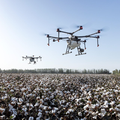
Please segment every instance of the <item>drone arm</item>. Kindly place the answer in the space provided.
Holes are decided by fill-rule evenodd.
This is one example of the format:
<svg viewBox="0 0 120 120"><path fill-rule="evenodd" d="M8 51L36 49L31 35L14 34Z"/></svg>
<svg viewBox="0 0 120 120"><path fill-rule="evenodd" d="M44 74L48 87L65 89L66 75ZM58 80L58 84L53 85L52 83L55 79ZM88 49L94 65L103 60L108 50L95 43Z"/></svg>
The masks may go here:
<svg viewBox="0 0 120 120"><path fill-rule="evenodd" d="M60 32L64 33L69 34L71 35L72 33L59 30L59 28L57 29L58 35L58 40L59 38L59 34Z"/></svg>
<svg viewBox="0 0 120 120"><path fill-rule="evenodd" d="M81 27L80 25L79 29L73 32L72 31L72 35L77 32L83 29L82 25Z"/></svg>

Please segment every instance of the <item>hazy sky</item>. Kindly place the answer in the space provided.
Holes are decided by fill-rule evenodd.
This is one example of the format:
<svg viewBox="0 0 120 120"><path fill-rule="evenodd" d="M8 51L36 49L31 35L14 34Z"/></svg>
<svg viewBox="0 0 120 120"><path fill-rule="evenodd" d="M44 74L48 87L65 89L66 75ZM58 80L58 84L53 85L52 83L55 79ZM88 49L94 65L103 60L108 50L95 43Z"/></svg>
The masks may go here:
<svg viewBox="0 0 120 120"><path fill-rule="evenodd" d="M120 1L118 0L113 1L113 0L69 0L0 0L0 69L10 69L14 68L19 69L27 69L50 68L57 68L80 69L107 69L111 71L115 69L120 69L120 37L119 39L120 31L120 9L119 4L120 6ZM72 53L64 56L61 54L65 52L67 44L65 41L55 42L56 43L51 42L50 46L47 46L47 39L44 33L48 33L51 35L58 36L56 31L57 27L63 27L65 31L74 32L72 31L76 30L75 25L83 25L83 30L75 34L78 35L84 35L96 32L97 29L106 28L101 34L99 41L100 45L101 46L97 47L96 39L89 39L86 44L87 48L85 52L88 54L80 56L75 56L77 49L74 49ZM27 55L42 56L42 61L37 62L37 64L28 64L29 60L22 61L22 57Z"/></svg>

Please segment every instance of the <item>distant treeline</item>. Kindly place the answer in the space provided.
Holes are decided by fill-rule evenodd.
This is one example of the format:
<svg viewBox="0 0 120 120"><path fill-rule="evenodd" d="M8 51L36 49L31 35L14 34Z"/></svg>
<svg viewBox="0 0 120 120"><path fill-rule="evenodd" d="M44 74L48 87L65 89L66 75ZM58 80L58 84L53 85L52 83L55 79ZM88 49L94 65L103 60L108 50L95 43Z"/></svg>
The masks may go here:
<svg viewBox="0 0 120 120"><path fill-rule="evenodd" d="M116 69L113 71L113 74L115 74L118 75L116 74L120 75L120 70Z"/></svg>
<svg viewBox="0 0 120 120"><path fill-rule="evenodd" d="M0 68L0 73L58 73L63 74L61 73L68 74L112 74L108 71L110 70L105 69L101 69L95 70L96 69L89 70L83 69L85 70L79 70L67 69L59 68L61 69L50 68L52 69L45 68L47 69L38 69L30 70L26 69L24 70L20 69L16 69L2 70Z"/></svg>

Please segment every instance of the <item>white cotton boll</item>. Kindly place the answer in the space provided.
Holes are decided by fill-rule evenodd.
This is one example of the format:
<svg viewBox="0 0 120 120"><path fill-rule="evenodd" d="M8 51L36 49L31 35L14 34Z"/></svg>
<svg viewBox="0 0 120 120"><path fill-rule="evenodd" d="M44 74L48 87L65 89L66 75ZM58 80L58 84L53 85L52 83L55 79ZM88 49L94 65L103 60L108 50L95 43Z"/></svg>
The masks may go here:
<svg viewBox="0 0 120 120"><path fill-rule="evenodd" d="M116 111L119 112L120 112L120 109L119 108L115 108Z"/></svg>
<svg viewBox="0 0 120 120"><path fill-rule="evenodd" d="M33 96L32 92L31 94L25 95L28 97L29 97Z"/></svg>
<svg viewBox="0 0 120 120"><path fill-rule="evenodd" d="M78 112L78 116L82 117L82 113L80 112Z"/></svg>
<svg viewBox="0 0 120 120"><path fill-rule="evenodd" d="M24 115L27 116L28 114L28 112L25 112Z"/></svg>
<svg viewBox="0 0 120 120"><path fill-rule="evenodd" d="M87 120L87 118L85 117L80 120Z"/></svg>
<svg viewBox="0 0 120 120"><path fill-rule="evenodd" d="M5 115L1 115L3 116L0 116L0 120L5 120Z"/></svg>
<svg viewBox="0 0 120 120"><path fill-rule="evenodd" d="M52 109L52 113L55 113L57 111L53 110Z"/></svg>
<svg viewBox="0 0 120 120"><path fill-rule="evenodd" d="M108 105L108 101L104 101L104 105Z"/></svg>
<svg viewBox="0 0 120 120"><path fill-rule="evenodd" d="M10 92L14 92L13 88L12 90L11 88Z"/></svg>
<svg viewBox="0 0 120 120"><path fill-rule="evenodd" d="M22 104L23 100L22 98L21 98L19 98L19 102L21 102Z"/></svg>
<svg viewBox="0 0 120 120"><path fill-rule="evenodd" d="M120 108L120 104L119 103L116 107Z"/></svg>
<svg viewBox="0 0 120 120"><path fill-rule="evenodd" d="M44 112L47 114L50 112L46 111Z"/></svg>
<svg viewBox="0 0 120 120"><path fill-rule="evenodd" d="M36 100L40 100L40 99L39 95L37 98L36 96Z"/></svg>
<svg viewBox="0 0 120 120"><path fill-rule="evenodd" d="M34 117L29 117L29 120L34 120Z"/></svg>
<svg viewBox="0 0 120 120"><path fill-rule="evenodd" d="M120 113L117 114L118 118L120 118Z"/></svg>
<svg viewBox="0 0 120 120"><path fill-rule="evenodd" d="M38 112L38 116L41 118L42 117L42 113L40 112Z"/></svg>
<svg viewBox="0 0 120 120"><path fill-rule="evenodd" d="M113 110L113 108L110 108L109 111L112 112Z"/></svg>
<svg viewBox="0 0 120 120"><path fill-rule="evenodd" d="M32 103L30 103L29 107L32 108L34 107Z"/></svg>
<svg viewBox="0 0 120 120"><path fill-rule="evenodd" d="M95 109L95 104L91 104L91 108L94 109Z"/></svg>
<svg viewBox="0 0 120 120"><path fill-rule="evenodd" d="M36 120L40 120L40 117L37 117Z"/></svg>
<svg viewBox="0 0 120 120"><path fill-rule="evenodd" d="M44 119L46 120L50 120L50 118L46 118L48 119Z"/></svg>
<svg viewBox="0 0 120 120"><path fill-rule="evenodd" d="M97 119L97 118L96 114L94 117L93 115L93 119Z"/></svg>
<svg viewBox="0 0 120 120"><path fill-rule="evenodd" d="M118 90L114 90L115 94L116 93L120 92Z"/></svg>
<svg viewBox="0 0 120 120"><path fill-rule="evenodd" d="M47 106L44 106L43 109L46 110L47 108Z"/></svg>
<svg viewBox="0 0 120 120"><path fill-rule="evenodd" d="M104 115L103 113L98 113L98 114L101 118L105 116Z"/></svg>
<svg viewBox="0 0 120 120"><path fill-rule="evenodd" d="M11 113L11 111L13 107L10 103L8 106L9 106L9 110Z"/></svg>
<svg viewBox="0 0 120 120"><path fill-rule="evenodd" d="M110 104L112 107L115 103L115 101L111 101Z"/></svg>
<svg viewBox="0 0 120 120"><path fill-rule="evenodd" d="M0 106L0 112L2 115L5 111L5 108L1 108Z"/></svg>
<svg viewBox="0 0 120 120"><path fill-rule="evenodd" d="M12 111L14 115L17 115L17 113L16 109L13 108Z"/></svg>
<svg viewBox="0 0 120 120"><path fill-rule="evenodd" d="M24 92L23 91L23 95L26 96L26 93Z"/></svg>
<svg viewBox="0 0 120 120"><path fill-rule="evenodd" d="M22 108L22 109L25 113L27 110L26 106L25 108Z"/></svg>
<svg viewBox="0 0 120 120"><path fill-rule="evenodd" d="M43 109L44 107L45 106L41 104L39 107Z"/></svg>
<svg viewBox="0 0 120 120"><path fill-rule="evenodd" d="M113 98L113 95L111 93L110 97Z"/></svg>
<svg viewBox="0 0 120 120"><path fill-rule="evenodd" d="M97 102L95 105L96 109L97 108L100 106Z"/></svg>
<svg viewBox="0 0 120 120"><path fill-rule="evenodd" d="M40 99L40 103L43 103L44 102L43 99Z"/></svg>
<svg viewBox="0 0 120 120"><path fill-rule="evenodd" d="M48 96L47 98L46 96L45 100L49 100Z"/></svg>
<svg viewBox="0 0 120 120"><path fill-rule="evenodd" d="M53 109L57 111L59 109L57 107L53 107L55 108Z"/></svg>
<svg viewBox="0 0 120 120"><path fill-rule="evenodd" d="M17 116L13 114L11 115L12 119L15 119L16 117Z"/></svg>
<svg viewBox="0 0 120 120"><path fill-rule="evenodd" d="M48 108L48 109L52 109L50 105Z"/></svg>
<svg viewBox="0 0 120 120"><path fill-rule="evenodd" d="M22 88L21 90L22 92L26 91L26 88Z"/></svg>
<svg viewBox="0 0 120 120"><path fill-rule="evenodd" d="M83 107L85 111L86 110L89 109L89 105L87 105Z"/></svg>
<svg viewBox="0 0 120 120"><path fill-rule="evenodd" d="M63 92L61 91L60 90L60 95L63 96Z"/></svg>
<svg viewBox="0 0 120 120"><path fill-rule="evenodd" d="M29 107L31 105L28 103L26 103L26 106Z"/></svg>
<svg viewBox="0 0 120 120"><path fill-rule="evenodd" d="M11 97L11 101L17 101L17 98L15 97Z"/></svg>
<svg viewBox="0 0 120 120"><path fill-rule="evenodd" d="M101 114L102 112L104 116L106 114L106 110L105 109L101 109Z"/></svg>
<svg viewBox="0 0 120 120"><path fill-rule="evenodd" d="M42 110L41 109L37 110L42 113Z"/></svg>
<svg viewBox="0 0 120 120"><path fill-rule="evenodd" d="M108 105L104 105L104 108L108 108Z"/></svg>
<svg viewBox="0 0 120 120"><path fill-rule="evenodd" d="M22 103L18 102L19 103L17 103L19 107Z"/></svg>
<svg viewBox="0 0 120 120"><path fill-rule="evenodd" d="M35 105L33 106L38 107L39 105L39 103L35 103Z"/></svg>
<svg viewBox="0 0 120 120"><path fill-rule="evenodd" d="M16 104L16 102L14 101L10 103L12 104L10 105L15 106Z"/></svg>
<svg viewBox="0 0 120 120"><path fill-rule="evenodd" d="M73 109L68 109L68 111L66 113L70 114L68 113L73 112L75 111Z"/></svg>

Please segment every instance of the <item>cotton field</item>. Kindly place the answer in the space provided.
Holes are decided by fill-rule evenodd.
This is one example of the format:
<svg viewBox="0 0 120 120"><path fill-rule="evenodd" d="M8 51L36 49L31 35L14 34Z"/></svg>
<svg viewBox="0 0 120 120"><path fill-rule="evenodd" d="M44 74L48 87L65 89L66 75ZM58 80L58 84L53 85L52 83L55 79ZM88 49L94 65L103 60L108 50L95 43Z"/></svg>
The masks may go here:
<svg viewBox="0 0 120 120"><path fill-rule="evenodd" d="M107 75L88 75L90 74L85 75L81 74L0 74L0 119L3 120L39 120L120 120L120 78L119 76Z"/></svg>

